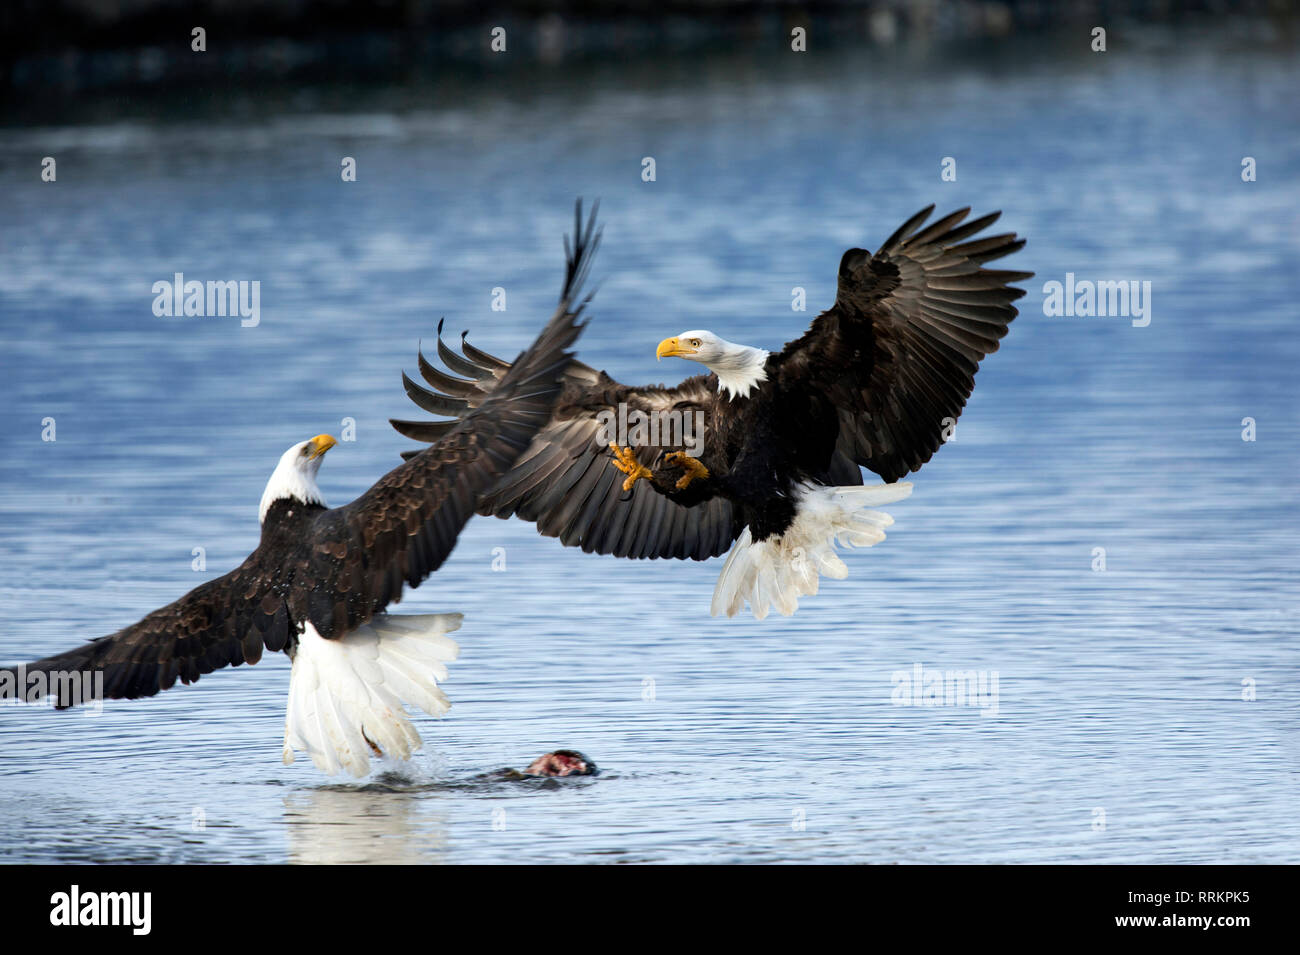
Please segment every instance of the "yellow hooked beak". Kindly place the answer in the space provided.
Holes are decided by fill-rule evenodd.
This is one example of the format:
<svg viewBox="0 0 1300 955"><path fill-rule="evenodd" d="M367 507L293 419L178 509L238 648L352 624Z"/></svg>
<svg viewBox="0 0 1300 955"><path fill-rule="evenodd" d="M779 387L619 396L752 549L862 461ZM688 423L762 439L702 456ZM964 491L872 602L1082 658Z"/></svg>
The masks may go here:
<svg viewBox="0 0 1300 955"><path fill-rule="evenodd" d="M328 434L320 434L311 439L309 446L309 459L314 459L320 457L337 443L336 439Z"/></svg>
<svg viewBox="0 0 1300 955"><path fill-rule="evenodd" d="M696 354L697 350L682 342L676 337L665 339L659 343L656 353L657 361L666 356L671 357L685 357Z"/></svg>

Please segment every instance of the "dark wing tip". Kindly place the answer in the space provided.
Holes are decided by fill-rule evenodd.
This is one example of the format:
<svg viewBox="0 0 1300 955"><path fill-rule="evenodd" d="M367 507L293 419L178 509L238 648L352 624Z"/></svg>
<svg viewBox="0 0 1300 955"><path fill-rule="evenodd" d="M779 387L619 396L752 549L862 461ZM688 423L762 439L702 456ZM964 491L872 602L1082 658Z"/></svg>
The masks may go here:
<svg viewBox="0 0 1300 955"><path fill-rule="evenodd" d="M889 251L908 238L927 220L935 208L936 204L932 203L916 213L903 223L881 246L881 251Z"/></svg>
<svg viewBox="0 0 1300 955"><path fill-rule="evenodd" d="M584 226L582 215L582 199L578 198L575 202L574 234L571 244L569 235L564 236L566 267L560 298L561 305L570 305L580 295L603 233L603 226L598 226L599 199L595 200ZM586 300L578 306L579 313Z"/></svg>

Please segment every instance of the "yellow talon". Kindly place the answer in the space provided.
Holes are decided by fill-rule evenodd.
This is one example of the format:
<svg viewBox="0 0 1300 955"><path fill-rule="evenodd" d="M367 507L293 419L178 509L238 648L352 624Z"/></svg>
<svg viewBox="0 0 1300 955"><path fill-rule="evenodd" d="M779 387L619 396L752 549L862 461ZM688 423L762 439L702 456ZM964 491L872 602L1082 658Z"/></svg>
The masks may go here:
<svg viewBox="0 0 1300 955"><path fill-rule="evenodd" d="M679 490L684 490L696 479L707 479L710 475L708 469L696 458L692 457L681 451L675 451L665 455L665 463L672 464L677 464L685 468L687 473L677 481L675 486Z"/></svg>
<svg viewBox="0 0 1300 955"><path fill-rule="evenodd" d="M637 480L644 478L652 478L652 471L637 460L635 451L631 448L621 448L615 443L611 443L609 446L615 457L614 466L624 473L629 475L623 483L623 492L631 491Z"/></svg>

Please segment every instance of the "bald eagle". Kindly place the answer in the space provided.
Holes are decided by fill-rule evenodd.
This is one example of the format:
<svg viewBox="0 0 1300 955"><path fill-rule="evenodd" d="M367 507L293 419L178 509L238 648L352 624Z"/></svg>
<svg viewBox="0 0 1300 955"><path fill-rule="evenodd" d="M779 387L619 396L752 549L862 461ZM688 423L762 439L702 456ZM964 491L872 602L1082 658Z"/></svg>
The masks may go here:
<svg viewBox="0 0 1300 955"><path fill-rule="evenodd" d="M402 705L406 702L438 716L451 705L438 685L459 648L446 634L460 627L461 614L394 615L384 610L401 599L404 586L417 587L446 560L483 492L501 480L550 416L588 299L577 300L599 237L587 230L567 253L567 269L559 306L543 332L477 404L427 448L390 472L349 505L329 509L317 484L317 471L336 439L325 433L295 444L282 455L260 500L260 544L240 566L118 632L30 664L0 669L0 697L32 701L49 696L60 708L100 697L133 699L152 695L226 666L257 663L265 650L285 652L293 659L282 754L290 764L295 749L305 751L324 773L366 774L372 754L405 759L422 743Z"/></svg>
<svg viewBox="0 0 1300 955"><path fill-rule="evenodd" d="M656 357L677 357L703 364L709 371L674 386L630 387L576 360L568 366L563 395L517 465L483 497L478 512L536 522L540 533L589 552L635 558L706 559L729 552L715 588L710 612L733 616L747 603L755 617L794 613L800 596L817 593L819 577L845 578L847 569L835 548L877 544L893 518L873 508L907 498L913 486L898 480L923 466L946 439L972 390L977 369L1006 333L1023 290L1009 286L1034 273L984 269L982 263L1008 256L1026 244L1011 233L972 239L999 217L997 212L967 222L964 208L927 225L933 205L909 218L875 253L853 247L841 258L835 303L778 352L726 340L707 330L687 331L659 342ZM438 337L438 354L452 374L441 371L419 354L419 370L432 391L405 377L407 394L425 411L446 415L471 413L512 366L462 341L459 355ZM447 423L394 420L396 430L416 440L432 440ZM889 483L864 487L860 465ZM691 422L703 423L703 435L686 433Z"/></svg>

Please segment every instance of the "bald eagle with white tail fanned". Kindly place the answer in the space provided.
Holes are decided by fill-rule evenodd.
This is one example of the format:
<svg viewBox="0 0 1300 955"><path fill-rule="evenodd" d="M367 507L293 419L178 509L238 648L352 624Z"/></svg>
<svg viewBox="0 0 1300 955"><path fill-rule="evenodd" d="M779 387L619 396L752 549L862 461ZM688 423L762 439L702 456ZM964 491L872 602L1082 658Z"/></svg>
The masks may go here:
<svg viewBox="0 0 1300 955"><path fill-rule="evenodd" d="M559 307L547 326L475 406L427 448L392 471L349 505L328 509L316 481L317 471L335 439L322 434L287 449L271 476L260 504L260 545L240 566L114 634L25 666L0 668L0 698L38 699L48 694L62 707L87 701L67 674L101 674L103 697L144 698L226 666L258 663L264 650L285 651L293 660L283 748L284 762L292 762L294 749L307 752L320 770L365 775L372 754L405 759L422 743L402 704L412 704L436 716L450 706L438 685L459 648L446 634L460 627L461 614L399 615L384 612L408 586L417 587L445 561L484 492L502 480L548 418L561 388L586 301L577 301L599 237L588 231L578 236L570 252Z"/></svg>
<svg viewBox="0 0 1300 955"><path fill-rule="evenodd" d="M704 364L709 371L674 386L629 387L578 361L569 364L563 395L519 462L482 498L480 513L535 521L540 533L589 552L636 558L706 559L729 552L715 589L711 612L735 615L747 602L756 617L794 613L799 596L817 593L820 574L841 579L848 573L834 546L869 546L881 541L893 518L872 508L907 498L911 483L894 483L929 460L945 439L971 394L978 365L1006 333L1023 290L1009 286L1034 273L984 269L981 264L1015 253L1026 243L1011 233L972 239L1000 216L997 212L965 223L967 208L925 226L933 205L907 220L875 253L850 248L840 261L836 302L779 353L727 341L710 331L687 331L658 343L657 357L678 357ZM427 412L448 415L471 414L512 366L463 342L459 355L438 338L438 353L453 375L447 375L419 356L419 369L432 391L406 379L408 395ZM433 440L453 422L393 421L398 431L417 440ZM612 421L664 422L632 438L610 433ZM688 447L680 422L703 421L704 438ZM864 487L860 465L891 483Z"/></svg>

